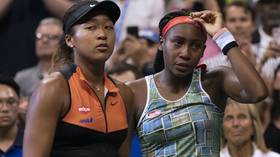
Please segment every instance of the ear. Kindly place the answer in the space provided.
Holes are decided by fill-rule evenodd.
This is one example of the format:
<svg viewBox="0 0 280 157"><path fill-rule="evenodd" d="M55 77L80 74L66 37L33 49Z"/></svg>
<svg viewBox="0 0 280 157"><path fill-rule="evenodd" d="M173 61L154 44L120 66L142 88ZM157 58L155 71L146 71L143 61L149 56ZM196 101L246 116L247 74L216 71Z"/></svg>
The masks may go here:
<svg viewBox="0 0 280 157"><path fill-rule="evenodd" d="M162 36L160 36L159 47L157 48L161 51L163 51L163 46L164 40Z"/></svg>
<svg viewBox="0 0 280 157"><path fill-rule="evenodd" d="M65 41L67 45L68 46L72 48L74 47L74 43L73 38L71 35L67 34L66 36L65 34Z"/></svg>

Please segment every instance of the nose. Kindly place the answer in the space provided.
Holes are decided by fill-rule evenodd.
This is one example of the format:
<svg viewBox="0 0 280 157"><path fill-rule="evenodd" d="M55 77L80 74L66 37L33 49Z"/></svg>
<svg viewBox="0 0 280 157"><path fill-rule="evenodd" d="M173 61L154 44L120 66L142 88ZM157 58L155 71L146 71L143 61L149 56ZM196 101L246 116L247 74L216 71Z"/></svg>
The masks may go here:
<svg viewBox="0 0 280 157"><path fill-rule="evenodd" d="M6 113L9 112L9 108L10 110L9 105L10 104L4 103L2 103L0 109L1 114L2 113Z"/></svg>
<svg viewBox="0 0 280 157"><path fill-rule="evenodd" d="M240 27L241 29L242 22L240 20L236 20L235 23L235 27L236 31L239 31Z"/></svg>
<svg viewBox="0 0 280 157"><path fill-rule="evenodd" d="M97 34L97 38L100 40L106 40L107 39L107 35L104 29L103 28L99 28L101 29L98 29Z"/></svg>
<svg viewBox="0 0 280 157"><path fill-rule="evenodd" d="M48 37L47 36L43 36L41 40L44 42L44 43L49 41Z"/></svg>
<svg viewBox="0 0 280 157"><path fill-rule="evenodd" d="M236 118L234 118L232 122L232 123L234 127L238 127L239 125L240 124L238 119Z"/></svg>
<svg viewBox="0 0 280 157"><path fill-rule="evenodd" d="M189 47L190 46L186 45L183 47L182 48L180 55L179 54L180 58L181 58L185 60L190 60L191 58L191 53L189 51Z"/></svg>

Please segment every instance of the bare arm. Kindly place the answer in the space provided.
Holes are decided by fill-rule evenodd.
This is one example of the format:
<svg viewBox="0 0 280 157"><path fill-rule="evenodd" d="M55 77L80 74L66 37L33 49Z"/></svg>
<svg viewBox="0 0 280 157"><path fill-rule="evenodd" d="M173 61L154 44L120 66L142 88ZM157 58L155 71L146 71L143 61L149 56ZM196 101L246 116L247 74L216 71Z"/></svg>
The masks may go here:
<svg viewBox="0 0 280 157"><path fill-rule="evenodd" d="M69 93L65 90L68 90L67 84L65 80L60 76L56 76L55 78L51 78L48 80L44 80L41 86L34 93L34 95L32 95L27 115L26 125L24 138L23 151L23 157L49 157L53 143L57 122L62 114L63 108L66 102L68 95L62 93Z"/></svg>
<svg viewBox="0 0 280 157"><path fill-rule="evenodd" d="M127 136L124 142L121 146L119 150L120 157L129 157L130 152L130 148L132 137L132 135L135 129L135 118L134 114L135 108L134 110L133 102L134 96L130 88L127 86L123 84L121 85L119 85L120 91L121 89L121 94L124 99L126 106L127 110L128 124L128 131Z"/></svg>
<svg viewBox="0 0 280 157"><path fill-rule="evenodd" d="M267 96L267 89L263 81L258 73L254 67L246 57L241 52L238 47L234 47L229 50L227 54L232 66L232 69L222 70L223 84L222 89L226 95L240 102L248 103L252 103L257 102L263 99ZM204 25L208 33L212 36L218 32L222 27L222 18L220 13L216 12L206 11L201 12L193 13L193 17ZM225 38L220 40L226 40Z"/></svg>
<svg viewBox="0 0 280 157"><path fill-rule="evenodd" d="M227 55L230 61L232 66L232 70L228 70L224 72L224 80L223 84L224 90L225 91L227 95L240 102L249 103L254 103L259 101L263 99L267 96L267 89L263 81L258 73L254 67L249 61L241 52L237 47L236 47L229 50L228 55Z"/></svg>
<svg viewBox="0 0 280 157"><path fill-rule="evenodd" d="M0 18L1 20L9 9L11 4L12 4L13 0L1 0L0 3Z"/></svg>
<svg viewBox="0 0 280 157"><path fill-rule="evenodd" d="M69 0L43 0L43 2L50 12L57 17L62 19L64 15L68 8L69 9L73 4L73 2Z"/></svg>

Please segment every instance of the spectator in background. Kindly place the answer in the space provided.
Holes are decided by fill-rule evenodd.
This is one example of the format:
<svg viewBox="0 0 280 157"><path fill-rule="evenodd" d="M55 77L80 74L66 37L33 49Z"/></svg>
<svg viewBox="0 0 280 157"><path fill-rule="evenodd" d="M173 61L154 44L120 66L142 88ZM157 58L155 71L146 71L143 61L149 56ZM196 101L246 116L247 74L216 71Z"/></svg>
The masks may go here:
<svg viewBox="0 0 280 157"><path fill-rule="evenodd" d="M153 68L153 63L155 59L156 54L159 44L159 33L153 30L149 29L144 29L139 31L139 37L141 42L144 47L146 47L146 51L147 51L145 55L149 58L143 66L141 70L143 76L147 76L154 73Z"/></svg>
<svg viewBox="0 0 280 157"><path fill-rule="evenodd" d="M15 80L20 86L21 88L21 96L26 97L30 97L32 93L36 88L39 84L42 79L47 75L48 75L49 69L51 67L51 63L52 55L57 51L59 46L59 42L63 34L62 26L62 22L58 19L54 18L45 18L40 22L38 27L37 27L35 35L36 37L35 46L36 54L39 60L39 61L36 66L31 67L26 69L24 69L16 73Z"/></svg>
<svg viewBox="0 0 280 157"><path fill-rule="evenodd" d="M49 16L49 12L45 9L43 4L41 0L0 0L0 52L0 72L13 76L17 71L35 64L37 59L36 58L34 48L35 39L33 35L37 25L38 25L39 21L45 17Z"/></svg>
<svg viewBox="0 0 280 157"><path fill-rule="evenodd" d="M280 143L279 145L280 137L280 64L279 64L276 69L274 75L273 84L272 89L273 87L272 94L272 106L270 106L269 111L270 118L270 122L267 128L266 127L265 135L264 133L266 143L269 148L276 152L280 153Z"/></svg>
<svg viewBox="0 0 280 157"><path fill-rule="evenodd" d="M33 66L36 64L37 60L35 53L35 36L34 36L36 28L41 20L44 18L51 16L61 17L60 15L64 14L66 8L68 8L73 4L72 0L0 0L0 60L0 72L5 73L12 76L18 71L25 68Z"/></svg>
<svg viewBox="0 0 280 157"><path fill-rule="evenodd" d="M255 105L251 104L245 104L239 103L231 99L228 99L224 114L223 128L222 145L222 149L220 153L220 157L280 157L280 155L274 152L268 150L265 144L263 136L263 128Z"/></svg>
<svg viewBox="0 0 280 157"><path fill-rule="evenodd" d="M260 18L260 25L258 29L258 31L255 35L255 39L259 39L260 40L256 40L257 51L255 51L258 65L258 68L263 76L263 77L267 79L268 84L269 88L273 79L274 71L277 66L280 62L280 41L277 42L275 38L273 38L273 30L278 27L280 26L280 18L279 14L280 10L280 1L278 0L259 0L257 4L257 12Z"/></svg>
<svg viewBox="0 0 280 157"><path fill-rule="evenodd" d="M141 75L137 67L134 66L126 63L125 62L121 62L121 63L116 64L108 73L112 78L117 80L121 82L132 81L137 79L140 78Z"/></svg>
<svg viewBox="0 0 280 157"><path fill-rule="evenodd" d="M22 157L22 150L23 132L22 128L19 127L17 122L18 118L19 110L19 95L20 89L16 82L11 78L0 75L0 156L3 157Z"/></svg>
<svg viewBox="0 0 280 157"><path fill-rule="evenodd" d="M114 1L118 4L121 9L121 15L119 20L117 21L116 26L116 44L118 48L121 43L123 39L124 40L127 35L126 28L129 26L138 26L140 30L141 29L146 29L144 28L152 29L156 31L157 31L157 26L161 17L162 17L165 12L165 4L164 0L116 0Z"/></svg>
<svg viewBox="0 0 280 157"><path fill-rule="evenodd" d="M178 10L183 9L191 11L196 11L207 10L218 11L219 13L220 9L219 4L217 0L167 0L167 10L170 11Z"/></svg>
<svg viewBox="0 0 280 157"><path fill-rule="evenodd" d="M110 64L107 64L107 70L111 73L120 67L129 66L130 68L134 67L136 76L137 76L136 79L140 78L141 76L145 76L145 74L150 73L152 73L152 69L151 64L154 60L156 51L157 51L159 40L159 34L154 31L150 29L140 29L137 33L137 35L135 35L127 34L127 36L122 42L120 46L116 51L111 58ZM123 69L125 68L120 68Z"/></svg>
<svg viewBox="0 0 280 157"><path fill-rule="evenodd" d="M254 48L252 42L252 35L255 30L255 14L253 8L246 3L241 1L233 1L225 6L224 10L224 14L225 26L231 31L239 46L244 55L250 60L253 65L256 65L256 59L255 54L253 48Z"/></svg>

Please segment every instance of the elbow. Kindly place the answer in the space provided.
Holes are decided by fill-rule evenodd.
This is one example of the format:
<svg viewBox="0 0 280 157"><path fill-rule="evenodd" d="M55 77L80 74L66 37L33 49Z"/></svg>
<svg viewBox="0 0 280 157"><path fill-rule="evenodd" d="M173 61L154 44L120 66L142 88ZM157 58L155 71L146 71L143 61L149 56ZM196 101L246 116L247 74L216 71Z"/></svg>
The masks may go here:
<svg viewBox="0 0 280 157"><path fill-rule="evenodd" d="M266 86L262 87L264 88L256 89L255 92L257 93L255 93L253 98L252 99L253 103L256 103L261 101L265 99L266 97L267 99L268 94L268 90Z"/></svg>

